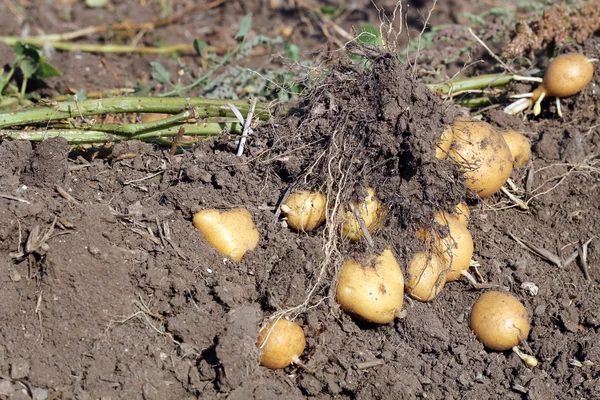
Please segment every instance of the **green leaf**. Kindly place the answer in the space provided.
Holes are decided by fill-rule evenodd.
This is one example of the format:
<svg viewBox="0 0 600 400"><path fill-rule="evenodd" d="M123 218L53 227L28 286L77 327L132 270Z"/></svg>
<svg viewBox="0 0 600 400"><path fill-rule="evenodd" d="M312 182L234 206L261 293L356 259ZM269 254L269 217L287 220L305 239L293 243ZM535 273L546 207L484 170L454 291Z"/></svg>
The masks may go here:
<svg viewBox="0 0 600 400"><path fill-rule="evenodd" d="M381 45L383 43L381 39L379 29L374 26L370 24L364 24L359 28L358 40L360 43L376 47Z"/></svg>
<svg viewBox="0 0 600 400"><path fill-rule="evenodd" d="M17 41L15 44L14 43L13 50L18 59L24 57L24 53L25 49L21 42Z"/></svg>
<svg viewBox="0 0 600 400"><path fill-rule="evenodd" d="M288 57L293 61L299 61L300 59L300 47L294 44L285 43L285 51Z"/></svg>
<svg viewBox="0 0 600 400"><path fill-rule="evenodd" d="M43 56L39 61L38 67L35 73L34 78L40 80L56 76L60 76L64 74L55 67L46 61Z"/></svg>
<svg viewBox="0 0 600 400"><path fill-rule="evenodd" d="M325 6L321 6L320 9L321 13L329 19L333 19L334 18L340 14L340 11L338 7L334 5L327 5Z"/></svg>
<svg viewBox="0 0 600 400"><path fill-rule="evenodd" d="M87 96L84 90L82 89L80 89L76 94L75 96L79 102L80 101L87 100Z"/></svg>
<svg viewBox="0 0 600 400"><path fill-rule="evenodd" d="M197 39L198 40L194 40L193 46L198 55L202 57L204 54L204 50L207 46L207 44L205 41Z"/></svg>
<svg viewBox="0 0 600 400"><path fill-rule="evenodd" d="M247 13L244 17L240 25L239 31L238 31L234 37L236 39L244 39L249 31L252 25L252 13Z"/></svg>
<svg viewBox="0 0 600 400"><path fill-rule="evenodd" d="M153 79L161 83L169 83L171 78L171 74L167 71L165 69L161 63L152 61L154 62L150 62L151 70L151 74Z"/></svg>
<svg viewBox="0 0 600 400"><path fill-rule="evenodd" d="M29 58L24 58L19 64L19 66L22 72L24 78L29 79L33 77L39 66L38 62L28 57Z"/></svg>

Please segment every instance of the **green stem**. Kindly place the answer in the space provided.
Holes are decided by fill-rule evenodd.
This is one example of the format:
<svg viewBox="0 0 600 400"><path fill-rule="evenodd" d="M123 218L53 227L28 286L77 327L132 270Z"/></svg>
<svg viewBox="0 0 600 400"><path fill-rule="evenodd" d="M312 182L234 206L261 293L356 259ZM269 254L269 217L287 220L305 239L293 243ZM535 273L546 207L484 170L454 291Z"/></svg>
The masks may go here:
<svg viewBox="0 0 600 400"><path fill-rule="evenodd" d="M45 45L49 45L58 50L104 53L133 53L156 54L165 54L177 52L195 52L193 45L187 44L178 44L161 47L139 47L128 45L109 44L105 45L56 41L52 41L36 38L22 38L10 36L0 36L0 41L12 46L17 42L33 44L42 47Z"/></svg>
<svg viewBox="0 0 600 400"><path fill-rule="evenodd" d="M191 118L193 114L188 110L181 113L163 118L159 120L137 124L135 123L123 125L111 124L95 124L89 127L90 130L115 133L116 134L131 136L145 131L156 130L170 126L178 122Z"/></svg>
<svg viewBox="0 0 600 400"><path fill-rule="evenodd" d="M446 82L435 84L428 84L427 86L433 93L446 94L455 93L468 90L478 90L493 87L502 86L507 84L514 79L512 75L503 73L498 74L492 74L452 80Z"/></svg>
<svg viewBox="0 0 600 400"><path fill-rule="evenodd" d="M15 71L15 66L12 67L7 74L6 78L4 79L4 83L0 88L0 93L4 92L5 87L8 85Z"/></svg>
<svg viewBox="0 0 600 400"><path fill-rule="evenodd" d="M31 131L4 129L0 129L0 139L27 140L37 142L53 137L64 137L69 143L78 145L85 144L111 142L119 142L125 140L131 140L154 141L164 138L177 136L180 127L185 128L185 135L190 136L214 136L220 133L225 129L232 133L241 134L241 127L239 123L235 122L228 123L185 124L155 131L142 133L132 136L125 136L112 133L93 130L81 129L54 129Z"/></svg>
<svg viewBox="0 0 600 400"><path fill-rule="evenodd" d="M74 118L114 113L156 113L179 114L191 108L195 109L196 114L199 118L214 117L234 117L233 113L226 103L230 103L236 106L242 114L247 114L249 107L249 103L243 100L233 101L196 98L167 98L145 97L113 97L111 98L73 102L60 102L51 107L45 106L0 113L0 129L13 126L24 125L30 125L35 123ZM254 114L262 120L266 120L271 116L268 105L264 103L258 103Z"/></svg>
<svg viewBox="0 0 600 400"><path fill-rule="evenodd" d="M24 98L25 96L26 89L27 85L28 79L27 77L23 77L23 80L21 86L21 98Z"/></svg>

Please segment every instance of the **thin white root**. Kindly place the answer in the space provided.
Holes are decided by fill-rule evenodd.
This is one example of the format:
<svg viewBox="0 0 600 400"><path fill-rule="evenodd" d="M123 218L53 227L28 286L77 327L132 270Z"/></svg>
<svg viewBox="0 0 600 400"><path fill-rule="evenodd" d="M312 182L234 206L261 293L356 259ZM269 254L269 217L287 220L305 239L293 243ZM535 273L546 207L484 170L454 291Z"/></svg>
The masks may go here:
<svg viewBox="0 0 600 400"><path fill-rule="evenodd" d="M545 97L545 92L542 92L538 99L536 101L533 107L533 112L535 116L539 115L541 112L541 103Z"/></svg>
<svg viewBox="0 0 600 400"><path fill-rule="evenodd" d="M317 372L314 370L309 368L303 363L301 361L298 356L293 356L292 359L292 363L298 366L307 372L314 375Z"/></svg>
<svg viewBox="0 0 600 400"><path fill-rule="evenodd" d="M543 80L543 78L538 77L534 77L518 75L513 75L512 78L513 80L520 81L525 81L536 82L541 83Z"/></svg>
<svg viewBox="0 0 600 400"><path fill-rule="evenodd" d="M589 58L588 61L594 63L592 62L597 62L600 60L596 58Z"/></svg>
<svg viewBox="0 0 600 400"><path fill-rule="evenodd" d="M560 98L558 97L556 97L556 101L557 111L558 116L562 118L562 116L563 116L560 102Z"/></svg>
<svg viewBox="0 0 600 400"><path fill-rule="evenodd" d="M529 210L528 206L525 202L514 195L504 186L501 186L501 191L516 205L521 209L525 211Z"/></svg>
<svg viewBox="0 0 600 400"><path fill-rule="evenodd" d="M533 92L526 92L528 93L523 93L512 95L511 94L510 98L520 99L518 98L529 98L533 97Z"/></svg>
<svg viewBox="0 0 600 400"><path fill-rule="evenodd" d="M523 111L531 107L532 103L531 99L529 98L522 98L512 103L504 109L504 113L511 115L515 115L522 111Z"/></svg>
<svg viewBox="0 0 600 400"><path fill-rule="evenodd" d="M514 353L516 353L523 361L527 366L531 368L535 368L539 363L537 359L532 355L527 354L522 352L516 345L512 349Z"/></svg>
<svg viewBox="0 0 600 400"><path fill-rule="evenodd" d="M483 289L487 289L491 288L496 287L496 285L490 284L481 283L477 282L473 276L468 272L468 271L465 270L461 271L461 275L466 278L469 282L474 288L479 290Z"/></svg>

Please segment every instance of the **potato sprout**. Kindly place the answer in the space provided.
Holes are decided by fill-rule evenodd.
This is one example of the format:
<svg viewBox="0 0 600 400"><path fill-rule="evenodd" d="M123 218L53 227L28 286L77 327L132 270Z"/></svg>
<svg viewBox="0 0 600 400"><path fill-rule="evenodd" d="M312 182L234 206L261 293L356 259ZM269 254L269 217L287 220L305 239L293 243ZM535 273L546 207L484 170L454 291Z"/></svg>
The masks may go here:
<svg viewBox="0 0 600 400"><path fill-rule="evenodd" d="M400 267L390 249L386 249L378 256L374 255L363 259L356 257L352 257L346 260L340 273L336 290L336 297L343 310L366 321L383 324L393 321L399 314L403 305L404 289L404 278Z"/></svg>
<svg viewBox="0 0 600 400"><path fill-rule="evenodd" d="M502 136L489 124L484 122L458 118L452 126L453 134L452 146L449 151L449 155L458 165L465 177L467 187L476 192L481 198L488 197L499 191L511 174L513 161L509 148Z"/></svg>
<svg viewBox="0 0 600 400"><path fill-rule="evenodd" d="M531 157L531 145L528 139L520 133L513 130L509 130L501 133L509 148L512 155L514 168L521 168L525 166L529 161Z"/></svg>
<svg viewBox="0 0 600 400"><path fill-rule="evenodd" d="M302 365L299 359L306 345L306 341L304 333L301 327L297 324L291 321L285 319L281 319L268 324L262 328L257 339L256 346L262 349L261 364L266 367L272 369L277 369L284 368L293 363Z"/></svg>
<svg viewBox="0 0 600 400"><path fill-rule="evenodd" d="M376 198L374 188L370 187L366 189L367 195L364 200L359 203L355 202L351 204L345 209L341 219L341 223L342 235L350 240L355 241L360 240L364 235L364 231L358 219L356 213L360 217L369 233L373 233L376 229L380 228L383 221L383 217L385 213L385 206Z"/></svg>
<svg viewBox="0 0 600 400"><path fill-rule="evenodd" d="M419 301L428 302L437 296L444 286L446 282L446 273L444 263L440 257L434 253L415 253L410 261L407 270L407 282L405 288L406 293L411 297Z"/></svg>
<svg viewBox="0 0 600 400"><path fill-rule="evenodd" d="M241 208L223 212L215 209L210 209L202 210L194 214L193 219L193 224L204 236L207 241L220 252L235 261L240 262L248 250L252 250L257 246L259 239L259 233L254 224L250 213L245 208Z"/></svg>
<svg viewBox="0 0 600 400"><path fill-rule="evenodd" d="M285 213L287 224L293 229L299 231L309 231L314 229L320 225L325 219L326 215L326 197L322 192L299 191L291 194L281 206L281 211Z"/></svg>
<svg viewBox="0 0 600 400"><path fill-rule="evenodd" d="M588 58L581 54L577 53L566 53L555 58L549 65L545 73L540 86L532 92L515 96L521 98L508 106L504 109L505 113L512 114L516 114L532 106L534 115L539 115L541 111L541 103L545 97L556 97L557 113L562 116L559 98L571 96L577 93L587 86L592 79L594 71L593 60Z"/></svg>

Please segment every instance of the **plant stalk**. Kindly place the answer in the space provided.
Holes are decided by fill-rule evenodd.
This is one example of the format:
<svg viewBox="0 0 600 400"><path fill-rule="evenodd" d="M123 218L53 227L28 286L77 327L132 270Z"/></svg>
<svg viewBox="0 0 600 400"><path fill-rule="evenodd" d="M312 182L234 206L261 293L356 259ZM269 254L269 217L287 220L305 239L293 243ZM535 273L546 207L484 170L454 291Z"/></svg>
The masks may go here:
<svg viewBox="0 0 600 400"><path fill-rule="evenodd" d="M217 135L226 129L231 133L241 134L242 128L237 120L235 122L221 123L184 124L149 132L145 132L134 135L120 135L115 133L84 129L55 129L28 131L22 130L0 129L0 139L25 140L36 142L40 142L49 138L56 137L63 137L70 143L75 145L110 142L117 142L128 140L155 141L164 138L177 136L180 127L184 127L186 136L213 136Z"/></svg>
<svg viewBox="0 0 600 400"><path fill-rule="evenodd" d="M146 97L112 97L113 98L87 100L74 102L59 102L51 106L34 107L15 111L0 113L0 129L15 126L66 119L114 113L155 113L178 114L193 108L198 118L217 117L234 117L233 113L226 103L234 104L244 115L249 111L249 102L244 100L232 101L197 98L168 98ZM258 103L254 115L262 120L268 119L271 115L268 104L264 103Z"/></svg>

